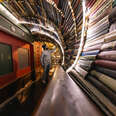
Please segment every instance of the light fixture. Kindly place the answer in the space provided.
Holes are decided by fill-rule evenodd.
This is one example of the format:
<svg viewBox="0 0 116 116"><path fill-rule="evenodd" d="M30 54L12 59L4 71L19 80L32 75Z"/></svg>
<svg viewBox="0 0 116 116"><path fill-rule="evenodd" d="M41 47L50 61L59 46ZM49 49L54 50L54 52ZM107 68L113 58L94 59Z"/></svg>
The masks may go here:
<svg viewBox="0 0 116 116"><path fill-rule="evenodd" d="M71 6L71 2L69 1L68 0L68 5Z"/></svg>
<svg viewBox="0 0 116 116"><path fill-rule="evenodd" d="M74 62L71 66L71 67L68 68L66 72L68 73L69 72L77 65L77 62L81 53L84 39L84 32L85 26L84 28L85 20L85 13L86 11L85 0L83 0L82 4L83 8L83 22L82 27L81 40L79 50L78 48L78 53Z"/></svg>

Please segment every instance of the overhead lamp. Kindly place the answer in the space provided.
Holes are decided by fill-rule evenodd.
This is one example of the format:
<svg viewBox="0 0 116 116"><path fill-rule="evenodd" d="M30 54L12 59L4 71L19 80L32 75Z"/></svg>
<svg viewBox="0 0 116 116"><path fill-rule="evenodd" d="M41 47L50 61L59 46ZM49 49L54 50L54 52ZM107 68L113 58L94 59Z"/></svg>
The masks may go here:
<svg viewBox="0 0 116 116"><path fill-rule="evenodd" d="M71 5L70 1L69 0L68 3L70 7Z"/></svg>

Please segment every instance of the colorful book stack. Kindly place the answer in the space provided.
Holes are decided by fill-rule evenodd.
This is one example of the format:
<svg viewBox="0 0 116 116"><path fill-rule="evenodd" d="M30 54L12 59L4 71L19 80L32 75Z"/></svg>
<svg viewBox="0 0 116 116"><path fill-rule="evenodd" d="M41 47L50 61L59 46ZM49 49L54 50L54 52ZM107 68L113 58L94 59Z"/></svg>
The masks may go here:
<svg viewBox="0 0 116 116"><path fill-rule="evenodd" d="M87 34L87 39L90 43L84 45L85 52L88 48L89 50L89 46L93 48L91 49L99 49L99 51L97 54L97 56L94 62L90 72L88 76L87 75L87 80L93 84L91 85L93 85L101 92L115 105L116 105L116 78L114 77L115 73L114 73L116 69L116 61L115 63L116 58L115 43L116 43L114 38L116 38L115 33L116 32L110 32L108 33L109 22L108 19L111 15L112 11L114 12L112 8L112 1L107 0L101 1L100 4L103 5L99 8L104 11L100 12L101 11L97 10L98 13L95 15L95 19L97 20L97 16L99 17L97 14L103 15L105 11L106 12L108 9L107 16L104 15L100 21L95 24L94 29L93 26L88 29L89 32ZM92 18L94 15L93 13L93 16L89 15L91 16L90 25L92 24L91 20L94 21ZM91 40L94 44L93 45L92 47ZM92 34L90 31L92 27ZM97 36L98 39L96 39ZM111 21L111 16L110 18ZM95 32L94 30L95 27ZM95 41L94 40L95 37ZM87 47L87 49L85 48ZM107 9L104 9L105 8ZM113 20L113 17L112 18ZM89 33L90 32L90 35Z"/></svg>
<svg viewBox="0 0 116 116"><path fill-rule="evenodd" d="M64 17L65 17L61 26L61 31L64 38L65 45L67 46L65 49L65 62L67 62L65 66L66 67L68 68L71 64L72 62L71 60L74 52L75 38L75 31L74 27L75 29L74 21L72 15L71 9L67 0L62 0L64 1L60 0L58 6L60 10L61 8L62 13L63 11Z"/></svg>
<svg viewBox="0 0 116 116"><path fill-rule="evenodd" d="M116 14L115 10L116 8L112 6L112 0L98 0L95 2L92 0L90 0L86 6L88 6L89 12L89 16L87 16L86 20L88 20L88 28L84 46L80 57L75 68L71 71L72 75L77 75L76 77L80 78L81 82L85 85L86 85L86 91L90 91L89 92L92 91L92 95L94 93L95 96L97 96L98 101L93 98L99 105L102 109L108 115L116 115L116 30L115 26L116 22Z"/></svg>
<svg viewBox="0 0 116 116"><path fill-rule="evenodd" d="M16 15L15 16L19 18L19 17L22 18L22 19L27 21L27 20L32 22L32 20L30 19L34 18L36 19L36 23L39 23L38 19L43 18L47 18L47 19L52 21L53 23L59 27L61 25L63 17L63 15L58 8L57 9L55 3L53 4L49 2L46 0L41 0L43 1L39 0L11 0L9 1L7 2L9 3L4 3L7 8L12 12L14 12L12 13Z"/></svg>
<svg viewBox="0 0 116 116"><path fill-rule="evenodd" d="M83 17L82 4L81 0L76 0L72 1L72 6L74 6L73 9L75 17L76 26L77 30L76 30L77 32L77 36L75 44L75 51L77 51L77 53L74 55L76 56L78 52L78 51L80 44L81 37L82 29L82 25L83 19L82 21ZM74 1L75 1L75 2L74 3Z"/></svg>
<svg viewBox="0 0 116 116"><path fill-rule="evenodd" d="M59 9L55 7L55 2L53 5L51 2L51 4L46 0L42 0L42 4L45 11L46 16L48 17L46 18L52 21L59 27L61 25L62 19L63 18Z"/></svg>
<svg viewBox="0 0 116 116"><path fill-rule="evenodd" d="M101 47L100 53L98 54L96 59L94 63L94 66L91 71L90 74L92 76L92 80L88 75L87 80L89 80L94 85L107 97L108 97L111 102L116 105L116 79L115 75L116 69L116 51L115 47L116 43L116 31L114 31L109 33L104 36L104 42ZM98 85L100 84L101 86Z"/></svg>
<svg viewBox="0 0 116 116"><path fill-rule="evenodd" d="M82 20L83 16L82 9L82 2L81 4L80 0L72 0L71 3L72 10L71 9L67 0L63 0L65 1L62 1L62 9L64 13L65 17L65 18L62 28L62 35L63 33L65 43L67 47L65 50L65 61L67 62L66 65L67 68L73 64L76 58L77 52L78 54L78 50L80 43L81 34L82 24ZM72 15L74 15L75 18L75 22L74 19ZM75 35L76 33L77 35L77 36ZM75 29L77 28L78 30ZM73 13L72 11L73 10Z"/></svg>
<svg viewBox="0 0 116 116"><path fill-rule="evenodd" d="M116 4L116 0L113 2L113 7L112 5L113 8L109 16L110 28L109 30L110 32L116 29L116 6L115 8Z"/></svg>
<svg viewBox="0 0 116 116"><path fill-rule="evenodd" d="M104 35L109 32L109 28L108 13L110 13L112 8L112 4L111 0L110 1L108 0L98 0L93 4L93 1L90 1L90 3L88 3L88 7L90 6L92 7L87 9L89 9L88 11L90 12L89 15L86 19L88 21L88 25L87 29L88 27L86 34L85 44L84 45L83 50L79 59L77 63L79 67L86 71L86 74L89 74L87 73L91 68L91 66L95 60L96 56L99 54L100 50L101 47L104 41ZM76 68L77 71L79 72L82 77L83 77L87 76L81 72L78 71L80 69ZM92 3L93 5L91 6Z"/></svg>
<svg viewBox="0 0 116 116"><path fill-rule="evenodd" d="M73 58L73 62L71 63L74 63L74 61L76 58L80 44L82 29L82 25L83 19L82 21L83 17L82 4L81 0L73 0L71 5L72 5L73 10L75 18L76 28L77 37L75 39L75 44L73 45L75 49L74 51Z"/></svg>

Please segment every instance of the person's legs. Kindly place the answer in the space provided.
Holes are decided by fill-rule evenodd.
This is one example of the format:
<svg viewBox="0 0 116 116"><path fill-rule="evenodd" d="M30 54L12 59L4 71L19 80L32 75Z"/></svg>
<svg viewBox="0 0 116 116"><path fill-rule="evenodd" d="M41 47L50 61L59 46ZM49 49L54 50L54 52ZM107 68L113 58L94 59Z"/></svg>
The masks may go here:
<svg viewBox="0 0 116 116"><path fill-rule="evenodd" d="M46 70L47 68L46 73L46 81L48 84L49 72L50 68L50 64L48 64Z"/></svg>
<svg viewBox="0 0 116 116"><path fill-rule="evenodd" d="M44 67L44 70L42 78L42 83L44 83L45 85L46 81L46 73L47 67Z"/></svg>
<svg viewBox="0 0 116 116"><path fill-rule="evenodd" d="M50 68L50 64L49 64L44 67L43 80L42 82L44 83L48 83L49 73Z"/></svg>

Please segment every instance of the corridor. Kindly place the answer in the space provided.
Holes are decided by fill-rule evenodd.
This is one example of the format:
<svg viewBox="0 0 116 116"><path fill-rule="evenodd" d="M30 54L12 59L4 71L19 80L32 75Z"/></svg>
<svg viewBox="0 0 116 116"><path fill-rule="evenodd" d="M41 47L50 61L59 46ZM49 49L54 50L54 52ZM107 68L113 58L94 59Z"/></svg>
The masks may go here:
<svg viewBox="0 0 116 116"><path fill-rule="evenodd" d="M74 82L65 72L61 67L57 67L56 71L48 87L45 95L41 102L40 106L35 112L33 116L103 116L103 115L93 102L87 97L84 93Z"/></svg>
<svg viewBox="0 0 116 116"><path fill-rule="evenodd" d="M48 85L44 85L40 82L38 82L34 85L31 88L31 94L28 100L23 104L21 104L15 99L9 104L5 108L0 114L2 116L10 116L8 115L15 116L103 116L103 114L96 106L87 96L74 82L69 76L63 69L62 67L58 66L52 78L50 76L50 79Z"/></svg>
<svg viewBox="0 0 116 116"><path fill-rule="evenodd" d="M116 116L116 0L0 0L0 116Z"/></svg>

